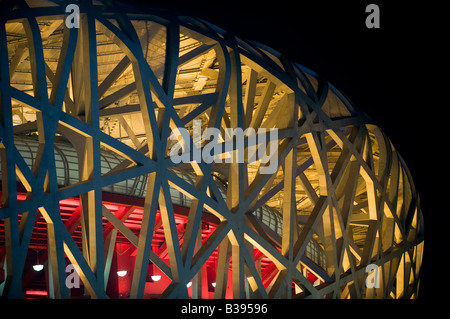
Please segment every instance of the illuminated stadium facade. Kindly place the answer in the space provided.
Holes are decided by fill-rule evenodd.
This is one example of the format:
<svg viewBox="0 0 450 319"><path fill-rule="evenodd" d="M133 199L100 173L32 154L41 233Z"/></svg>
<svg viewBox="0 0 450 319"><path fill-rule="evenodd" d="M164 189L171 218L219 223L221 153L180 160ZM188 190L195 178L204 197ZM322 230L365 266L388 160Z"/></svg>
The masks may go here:
<svg viewBox="0 0 450 319"><path fill-rule="evenodd" d="M0 132L1 192L0 215L0 294L7 298L320 298L418 298L423 249L423 219L415 187L406 165L382 130L341 92L323 78L262 44L240 39L203 20L159 10L130 8L93 1L79 2L79 26L66 9L70 1L3 1L1 5L0 52ZM277 150L270 163L277 163L276 173L264 174L261 169L267 164L259 157L249 160L249 153L266 145L251 145L251 136L245 136L244 162L224 160L238 151L213 153L224 161L205 162L193 160L175 164L168 154L177 141L170 134L186 128L191 153L205 148L207 141L196 138L194 122L201 123L201 130L251 129L278 130L275 141L268 134L266 143Z"/></svg>

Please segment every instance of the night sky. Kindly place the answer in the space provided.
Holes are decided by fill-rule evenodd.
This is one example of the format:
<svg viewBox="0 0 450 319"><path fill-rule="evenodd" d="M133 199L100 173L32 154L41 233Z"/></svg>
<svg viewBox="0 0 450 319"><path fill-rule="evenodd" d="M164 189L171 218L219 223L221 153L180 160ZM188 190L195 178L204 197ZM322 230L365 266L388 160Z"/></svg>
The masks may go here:
<svg viewBox="0 0 450 319"><path fill-rule="evenodd" d="M292 0L252 1L163 1L128 0L151 6L165 8L201 18L227 30L244 39L254 40L267 45L284 54L292 60L299 63L321 75L342 91L361 109L374 119L387 134L408 165L420 196L425 223L425 258L420 292L421 298L434 298L433 290L440 281L433 278L431 265L439 261L437 251L439 232L436 227L442 223L442 215L450 213L444 210L445 190L438 191L442 184L436 183L441 174L440 166L445 165L442 150L436 147L441 136L443 116L437 116L436 110L445 110L445 105L432 101L441 93L433 86L440 81L431 72L436 59L434 35L439 31L434 24L440 21L435 15L442 9L427 4L400 0L393 1L379 0L314 1ZM366 6L371 3L376 3L380 7L381 28L369 29L365 26Z"/></svg>

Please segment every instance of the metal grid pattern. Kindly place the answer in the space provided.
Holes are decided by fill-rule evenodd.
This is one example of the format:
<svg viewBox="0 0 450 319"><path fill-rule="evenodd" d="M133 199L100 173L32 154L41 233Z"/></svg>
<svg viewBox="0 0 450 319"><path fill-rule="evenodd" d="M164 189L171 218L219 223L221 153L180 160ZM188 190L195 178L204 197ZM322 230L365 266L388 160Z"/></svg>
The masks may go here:
<svg viewBox="0 0 450 319"><path fill-rule="evenodd" d="M64 281L66 258L76 267L87 294L93 298L105 298L115 236L104 237L105 233L121 233L135 249L130 298L144 298L149 264L165 273L168 283L159 297L225 298L415 298L418 292L423 251L423 221L418 196L406 165L381 129L353 105L346 96L321 77L262 44L242 40L208 23L194 18L153 11L124 12L123 8L86 1L81 8L80 28L67 28L64 23L66 2L3 1L0 24L0 75L1 112L0 123L0 146L2 191L0 215L5 236L0 252L0 265L6 275L0 287L3 297L22 297L22 275L36 216L45 219L51 298L66 298L70 296ZM276 173L260 174L261 162L208 164L194 161L176 166L168 157L170 132L184 126L193 138L193 119L201 120L202 128L277 128L279 132ZM145 175L146 189L138 230L126 219L135 209L116 210L105 204L104 188ZM62 135L74 145L78 160L78 182L58 188L57 170L68 168L56 166L56 139ZM264 205L279 210L282 222L281 240L273 239L253 213ZM78 228L81 233L81 248L77 243L69 226L62 217L60 202L75 197L79 198ZM184 226L177 217L171 197L172 187L191 199ZM216 284L211 296L198 278L215 253L218 267L214 277ZM16 145L18 139L33 135L39 141L34 161L24 158ZM380 285L376 288L365 286L366 266L373 264L379 269ZM113 167L102 166L101 149L108 149L120 163ZM216 225L198 239L204 219L215 217ZM219 172L226 184L226 197L219 189L212 172ZM319 246L326 256L319 266L306 256L316 254ZM153 248L157 229L164 234L164 247ZM195 175L191 183L179 177L173 168ZM186 287L192 280L197 287L194 292ZM19 194L16 179L26 195ZM310 282L308 274L313 274L318 281ZM313 238L318 247L310 247Z"/></svg>

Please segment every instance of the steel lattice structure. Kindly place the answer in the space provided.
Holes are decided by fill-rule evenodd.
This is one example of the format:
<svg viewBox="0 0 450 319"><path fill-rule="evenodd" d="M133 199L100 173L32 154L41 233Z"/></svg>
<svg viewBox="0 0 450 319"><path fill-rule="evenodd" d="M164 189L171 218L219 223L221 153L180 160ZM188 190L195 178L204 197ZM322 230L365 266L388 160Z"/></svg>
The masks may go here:
<svg viewBox="0 0 450 319"><path fill-rule="evenodd" d="M115 279L111 264L117 257L119 240L133 248L129 298L141 298L147 295L149 265L163 275L167 283L159 297L226 298L416 298L418 293L423 247L423 218L414 184L405 163L381 129L354 106L346 96L321 77L262 44L243 40L205 21L158 10L140 10L92 1L79 1L79 27L66 27L68 1L22 1L2 1L0 28L0 139L1 168L0 249L0 291L4 297L23 298L29 253L38 248L46 251L49 298L67 298L72 295L66 284L66 264L74 264L87 294L93 298L109 298L107 286ZM261 174L261 159L252 162L206 163L201 160L175 165L167 154L175 142L170 139L170 133L183 127L188 130L192 153L204 147L204 141L193 141L195 120L201 120L201 129L251 128L278 129L276 160L278 164L274 174ZM142 189L134 200L114 210L112 203L119 186ZM175 193L185 196L183 220L174 201ZM366 284L370 264L376 270L379 285ZM70 200L77 201L75 211L67 217L64 209ZM279 232L263 217L262 208L269 210ZM139 226L134 228L130 219L139 214ZM308 245L316 247L315 258L307 253ZM157 229L164 234L162 241L156 243ZM36 239L42 221L44 238ZM29 155L18 146L31 145ZM73 163L68 160L70 151L75 154ZM216 267L212 276L210 264Z"/></svg>

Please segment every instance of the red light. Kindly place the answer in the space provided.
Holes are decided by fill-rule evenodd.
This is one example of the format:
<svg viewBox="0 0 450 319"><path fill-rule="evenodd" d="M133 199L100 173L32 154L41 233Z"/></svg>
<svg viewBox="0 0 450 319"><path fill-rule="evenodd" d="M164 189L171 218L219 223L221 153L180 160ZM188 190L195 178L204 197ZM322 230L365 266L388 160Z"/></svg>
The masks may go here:
<svg viewBox="0 0 450 319"><path fill-rule="evenodd" d="M65 206L74 206L76 207L80 205L80 203L79 199L69 198L68 199L64 199L60 201L59 200L60 205Z"/></svg>
<svg viewBox="0 0 450 319"><path fill-rule="evenodd" d="M115 205L108 203L109 204L104 203L103 204L106 208L112 212L114 212L120 209L120 206Z"/></svg>
<svg viewBox="0 0 450 319"><path fill-rule="evenodd" d="M113 295L120 298L129 296L133 276L133 272L137 249L126 237L118 233L111 265L114 276L110 278L109 292ZM138 235L141 228L143 213L143 207L109 201L102 201L103 205L122 221L123 225ZM63 222L72 235L77 244L81 244L80 225L80 219L81 203L79 198L74 197L59 201ZM216 280L216 270L218 266L218 249L216 249L206 261L202 282L202 298L212 298L214 294L214 284ZM145 287L145 295L152 298L157 297L170 285L170 279L157 267L152 267L148 274L148 280ZM159 210L155 219L152 249L163 263L169 264L168 249L165 243L165 237L163 224ZM272 282L278 271L271 259L255 248L254 253L255 262L259 263L262 275L263 284L266 288ZM175 219L181 247L183 240L189 211L184 207L174 205ZM46 248L48 244L42 238L46 236L44 218L40 216L35 225L31 240L33 247ZM217 228L215 220L202 220L201 227L201 236L203 244ZM48 291L36 289L31 285L26 288L26 295L31 299L49 297ZM114 226L104 218L103 225L106 235ZM318 278L313 274L308 272L308 280L314 284ZM18 200L25 200L27 195L22 193L18 195ZM0 284L5 278L0 268ZM192 296L192 287L188 287L189 296ZM120 276L124 269L128 269L126 275ZM227 292L227 298L232 296ZM229 281L232 277L229 273ZM228 281L227 286L232 283Z"/></svg>
<svg viewBox="0 0 450 319"><path fill-rule="evenodd" d="M43 296L48 296L48 292L45 290L29 289L30 290L26 290L26 295Z"/></svg>

